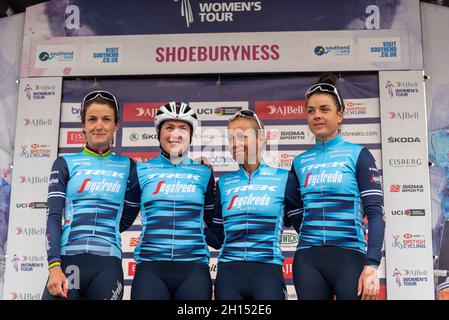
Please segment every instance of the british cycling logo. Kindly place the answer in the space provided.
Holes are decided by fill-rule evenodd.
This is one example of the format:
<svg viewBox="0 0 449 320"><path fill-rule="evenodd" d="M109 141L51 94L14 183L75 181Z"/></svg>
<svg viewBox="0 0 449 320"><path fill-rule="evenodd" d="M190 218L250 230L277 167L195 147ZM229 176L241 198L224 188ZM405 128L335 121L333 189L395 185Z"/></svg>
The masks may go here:
<svg viewBox="0 0 449 320"><path fill-rule="evenodd" d="M402 249L425 249L426 247L426 243L425 236L423 235L407 233L402 235L392 235L393 239L392 246L393 248Z"/></svg>

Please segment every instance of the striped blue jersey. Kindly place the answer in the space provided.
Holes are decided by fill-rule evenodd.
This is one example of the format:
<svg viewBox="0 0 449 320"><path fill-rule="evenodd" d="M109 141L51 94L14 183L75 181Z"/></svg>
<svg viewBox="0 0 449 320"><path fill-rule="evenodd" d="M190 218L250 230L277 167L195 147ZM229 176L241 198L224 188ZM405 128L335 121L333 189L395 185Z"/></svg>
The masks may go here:
<svg viewBox="0 0 449 320"><path fill-rule="evenodd" d="M298 250L316 246L336 246L356 250L367 254L366 261L368 265L379 265L384 235L383 202L383 197L379 172L376 167L374 158L365 147L345 141L340 134L327 142L317 142L313 148L295 157L292 167L292 173L297 177L304 208L303 216L299 231ZM366 230L364 224L364 214L368 219L369 240L367 253L365 240Z"/></svg>
<svg viewBox="0 0 449 320"><path fill-rule="evenodd" d="M255 262L270 263L283 265L283 257L281 249L281 238L285 219L290 216L300 215L302 210L300 202L297 181L293 175L286 170L270 167L262 161L257 169L250 176L241 165L239 170L225 175L220 178L217 185L216 215L213 219L218 231L220 224L224 234L223 244L218 257L218 262L248 261Z"/></svg>
<svg viewBox="0 0 449 320"><path fill-rule="evenodd" d="M211 225L214 211L214 178L211 170L204 165L196 163L187 157L177 164L174 164L162 154L146 163L137 163L137 173L141 191L141 198L142 230L139 244L134 251L135 259L137 263L145 261L187 261L204 263L209 264L208 235L210 231L207 227Z"/></svg>
<svg viewBox="0 0 449 320"><path fill-rule="evenodd" d="M136 194L137 182L130 181L130 172L135 171L135 163L128 157L116 155L109 151L102 156L84 147L83 152L73 155L67 155L57 158L53 165L49 184L47 218L47 251L49 263L60 260L60 255L73 255L83 253L87 253L121 258L121 241L119 229L122 215L135 215L138 210L138 201ZM127 199L125 204L125 193Z"/></svg>

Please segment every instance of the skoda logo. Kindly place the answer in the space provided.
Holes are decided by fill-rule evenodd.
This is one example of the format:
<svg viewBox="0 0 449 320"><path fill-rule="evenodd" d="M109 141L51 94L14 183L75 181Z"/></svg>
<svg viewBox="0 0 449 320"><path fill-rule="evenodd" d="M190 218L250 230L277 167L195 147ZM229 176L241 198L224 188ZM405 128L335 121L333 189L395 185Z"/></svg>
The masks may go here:
<svg viewBox="0 0 449 320"><path fill-rule="evenodd" d="M139 135L136 133L131 133L130 136L130 140L134 142L138 140L139 140Z"/></svg>

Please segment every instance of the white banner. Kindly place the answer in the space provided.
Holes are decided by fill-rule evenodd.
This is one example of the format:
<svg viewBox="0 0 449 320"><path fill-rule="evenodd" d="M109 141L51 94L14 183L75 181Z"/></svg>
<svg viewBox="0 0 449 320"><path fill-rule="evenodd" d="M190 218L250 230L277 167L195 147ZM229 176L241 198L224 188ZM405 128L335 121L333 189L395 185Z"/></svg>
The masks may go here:
<svg viewBox="0 0 449 320"><path fill-rule="evenodd" d="M423 71L387 71L379 73L381 117L383 164L383 181L386 221L385 245L386 261L387 298L395 300L402 299L434 299L434 293L430 204L430 187L427 157L427 131Z"/></svg>
<svg viewBox="0 0 449 320"><path fill-rule="evenodd" d="M11 211L9 224L4 299L21 300L40 300L48 277L45 239L48 178L52 164L57 156L60 107L62 88L62 78L24 78L20 81L18 110L16 126L14 161L14 170L12 180Z"/></svg>
<svg viewBox="0 0 449 320"><path fill-rule="evenodd" d="M55 76L118 75L165 74L266 72L291 72L357 70L375 70L410 69L409 33L402 29L388 30L319 31L236 33L213 33L162 35L142 35L87 37L43 37L36 40L36 44L31 50L30 54L23 63L21 76ZM96 58L95 52L104 53L112 50L115 58L107 64Z"/></svg>
<svg viewBox="0 0 449 320"><path fill-rule="evenodd" d="M8 219L10 211L11 174L14 145L14 129L18 92L18 86L16 81L18 78L21 55L22 43L22 37L25 17L24 13L13 16L0 19L0 55L0 300L3 296L3 289L5 273L6 259L6 249L8 226Z"/></svg>

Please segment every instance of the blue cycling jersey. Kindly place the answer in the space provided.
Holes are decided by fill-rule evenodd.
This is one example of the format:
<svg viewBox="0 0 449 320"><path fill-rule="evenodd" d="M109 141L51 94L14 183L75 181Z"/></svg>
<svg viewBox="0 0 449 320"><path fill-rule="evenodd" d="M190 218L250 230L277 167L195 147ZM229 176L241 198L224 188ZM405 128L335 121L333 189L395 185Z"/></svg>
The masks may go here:
<svg viewBox="0 0 449 320"><path fill-rule="evenodd" d="M218 257L218 262L248 261L255 262L271 263L281 265L283 264L283 256L281 250L281 238L285 218L299 215L302 211L299 197L297 181L294 176L285 170L271 167L262 161L259 166L250 176L241 165L239 170L225 175L219 179L217 189L216 217L214 219L214 225L222 225L224 230L224 242Z"/></svg>
<svg viewBox="0 0 449 320"><path fill-rule="evenodd" d="M301 197L304 204L304 212L299 234L298 250L315 246L336 246L356 250L367 254L366 263L372 265L379 265L384 235L383 204L383 197L379 172L376 167L374 158L365 147L345 141L340 134L327 142L317 142L313 148L295 157L292 168L292 173L297 176L300 188ZM368 217L368 252L366 249L364 215Z"/></svg>
<svg viewBox="0 0 449 320"><path fill-rule="evenodd" d="M135 163L128 157L116 155L109 151L101 155L90 150L86 147L81 153L59 157L53 164L49 185L47 219L47 251L49 265L60 261L60 256L87 253L121 258L121 240L119 231L121 216L135 216L138 211L138 204L135 191L137 184L129 180L130 172L135 171Z"/></svg>
<svg viewBox="0 0 449 320"><path fill-rule="evenodd" d="M210 231L207 227L211 225L214 209L214 178L211 170L205 166L194 162L186 156L179 164L174 164L162 154L161 155L144 163L137 163L137 173L142 195L141 196L142 231L139 244L134 251L136 262L151 261L189 261L209 264L209 252L208 247Z"/></svg>

